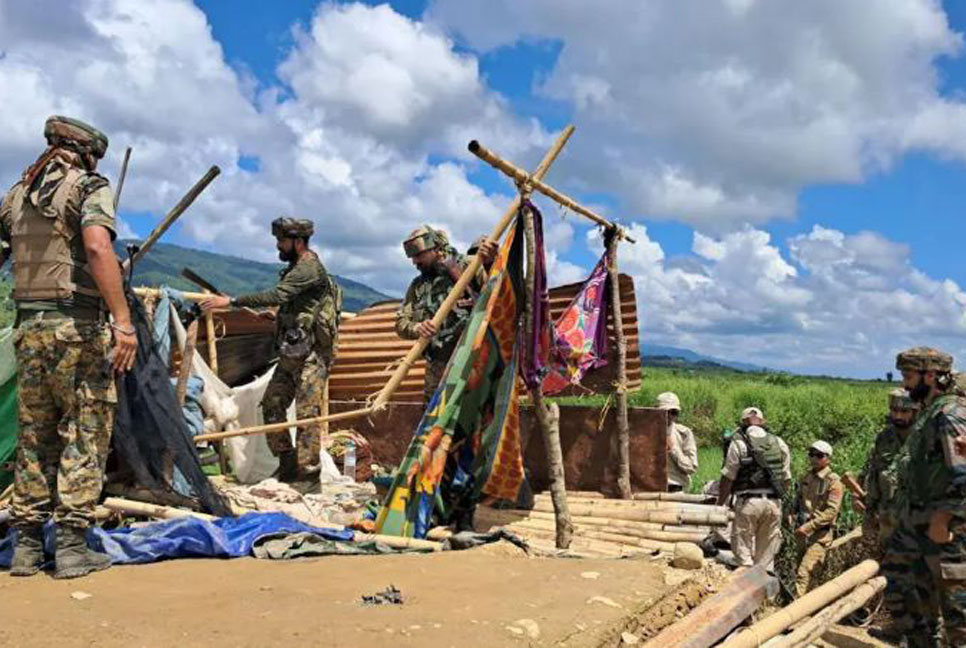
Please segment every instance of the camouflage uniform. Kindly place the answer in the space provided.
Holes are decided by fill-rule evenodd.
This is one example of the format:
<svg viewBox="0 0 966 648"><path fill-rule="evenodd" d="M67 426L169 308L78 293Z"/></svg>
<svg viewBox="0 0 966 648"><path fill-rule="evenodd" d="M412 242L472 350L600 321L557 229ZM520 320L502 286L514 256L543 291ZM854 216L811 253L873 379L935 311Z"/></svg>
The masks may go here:
<svg viewBox="0 0 966 648"><path fill-rule="evenodd" d="M880 545L884 548L896 526L896 519L894 507L898 481L897 467L895 461L904 444L903 438L891 423L878 434L864 470L864 488L866 492L864 503L866 507L863 527L874 533Z"/></svg>
<svg viewBox="0 0 966 648"><path fill-rule="evenodd" d="M797 497L801 498L801 504L807 517L804 525L806 533L801 549L801 558L796 578L796 596L800 597L808 591L814 570L824 561L827 550L834 537L834 526L841 506L844 490L840 477L829 468L825 467L817 473L811 469L798 484Z"/></svg>
<svg viewBox="0 0 966 648"><path fill-rule="evenodd" d="M52 516L56 524L83 530L93 523L95 506L100 496L117 400L116 389L108 357L111 338L97 290L87 268L81 230L93 226L105 227L115 238L115 220L112 193L105 177L83 169L75 153L52 146L9 192L0 207L0 239L5 257L13 252L17 327L14 339L18 366L19 431L12 508L15 527L32 530ZM53 290L49 273L37 268L50 261L37 260L49 242L29 240L30 219L38 219L38 214L60 223L73 266L60 289ZM70 127L71 119L51 118L46 133L51 144L59 141L50 126Z"/></svg>
<svg viewBox="0 0 966 648"><path fill-rule="evenodd" d="M418 324L433 317L449 293L455 282L445 268L439 267L415 277L408 288L402 304L396 315L395 331L401 338L414 340L420 337L416 329ZM424 405L430 401L445 371L446 366L464 328L472 308L472 303L465 299L459 301L444 321L438 332L430 341L423 354L426 364L424 378L423 401ZM430 241L428 249L438 249L445 258L444 264L455 264L461 273L468 265L468 259L449 245L444 233L425 226L415 231L429 230L426 236ZM486 280L485 273L481 269L471 283L471 290L480 291Z"/></svg>
<svg viewBox="0 0 966 648"><path fill-rule="evenodd" d="M947 646L966 646L966 460L958 444L966 440L966 399L955 393L944 393L925 405L897 458L898 486L895 509L898 525L889 542L882 568L887 578L886 603L899 631L907 637L910 646L943 646L940 627L945 624ZM949 356L931 349L918 348L901 353L897 360L897 369L909 371L935 371L948 375L952 362ZM937 544L928 537L930 517L937 511L950 511L953 515L949 528L954 538L946 544Z"/></svg>
<svg viewBox="0 0 966 648"><path fill-rule="evenodd" d="M276 345L280 353L280 360L261 401L265 423L285 422L287 407L295 400L297 417L301 419L320 416L323 393L336 348L339 311L341 304L340 290L324 267L316 253L309 251L280 272L280 282L270 290L234 298L231 304L244 307L280 306L276 318ZM298 429L296 454L298 469L303 473L317 471L320 448L319 426L309 426ZM266 435L267 442L274 456L280 457L293 451L290 435L285 433ZM297 223L307 223L311 233L311 221L293 221ZM291 354L287 352L288 347L295 349Z"/></svg>

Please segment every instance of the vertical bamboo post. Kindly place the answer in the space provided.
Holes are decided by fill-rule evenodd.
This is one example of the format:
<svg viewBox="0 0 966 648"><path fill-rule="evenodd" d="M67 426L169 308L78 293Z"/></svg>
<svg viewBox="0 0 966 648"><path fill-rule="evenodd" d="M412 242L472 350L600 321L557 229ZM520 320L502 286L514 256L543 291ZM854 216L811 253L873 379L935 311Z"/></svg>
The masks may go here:
<svg viewBox="0 0 966 648"><path fill-rule="evenodd" d="M550 488L555 518L555 539L557 549L567 549L570 545L574 529L568 508L562 452L559 436L559 408L555 402L548 405L544 402L541 385L529 389L538 424L544 443L550 480ZM535 240L534 219L532 211L525 206L523 212L527 260L525 284L526 288L525 318L526 343L533 339L535 320L534 303L540 297L536 294L535 285L536 274L535 269Z"/></svg>
<svg viewBox="0 0 966 648"><path fill-rule="evenodd" d="M629 444L629 431L627 398L626 343L623 328L621 296L620 292L617 253L619 237L616 226L605 234L612 314L617 350L617 382L616 386L617 418L617 433L619 457L618 476L618 487L621 498L631 499Z"/></svg>
<svg viewBox="0 0 966 648"><path fill-rule="evenodd" d="M217 344L213 313L209 312L204 314L206 331L206 336L208 355L208 364L215 376L218 376L218 363ZM225 450L224 441L217 441L214 444L219 460L219 468L223 476L229 474L229 468L227 454ZM212 294L210 290L204 289L202 292L207 295Z"/></svg>

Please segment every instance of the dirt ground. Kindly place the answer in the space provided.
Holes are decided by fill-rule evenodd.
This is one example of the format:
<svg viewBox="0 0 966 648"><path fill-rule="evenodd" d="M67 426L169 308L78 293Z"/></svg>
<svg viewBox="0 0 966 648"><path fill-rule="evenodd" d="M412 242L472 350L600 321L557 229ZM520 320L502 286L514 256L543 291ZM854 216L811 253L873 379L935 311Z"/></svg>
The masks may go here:
<svg viewBox="0 0 966 648"><path fill-rule="evenodd" d="M593 560L530 558L503 544L471 551L416 555L337 557L278 562L249 559L221 560L180 560L140 566L116 567L80 580L56 581L46 574L18 580L0 571L0 646L116 647L195 646L343 646L347 647L410 646L596 646L601 635L628 615L630 609L669 590L665 565L644 560ZM359 597L382 590L391 584L401 589L405 604L363 607Z"/></svg>

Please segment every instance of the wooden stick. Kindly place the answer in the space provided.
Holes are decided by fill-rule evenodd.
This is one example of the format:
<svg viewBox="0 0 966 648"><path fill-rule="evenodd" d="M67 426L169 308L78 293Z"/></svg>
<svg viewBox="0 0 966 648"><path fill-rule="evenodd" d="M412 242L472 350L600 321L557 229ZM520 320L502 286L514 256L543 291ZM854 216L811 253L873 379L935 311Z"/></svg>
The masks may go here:
<svg viewBox="0 0 966 648"><path fill-rule="evenodd" d="M400 362L392 376L375 398L372 404L373 412L384 409L389 399L405 378L411 368L420 358L429 342L428 338L422 337L415 342L406 355ZM436 327L440 328L443 322L462 295L480 267L483 261L475 254L458 280L450 290L448 295L431 320ZM567 126L563 131L534 172L533 177L542 179L574 131L574 126ZM520 200L517 196L508 208L503 217L490 234L490 238L498 241L513 221L519 208Z"/></svg>
<svg viewBox="0 0 966 648"><path fill-rule="evenodd" d="M218 376L218 357L213 313L209 312L204 313L206 330L206 337L209 366L214 374ZM209 294L208 291L204 291Z"/></svg>
<svg viewBox="0 0 966 648"><path fill-rule="evenodd" d="M709 504L656 500L636 500L602 499L570 498L573 503L593 506L602 511L611 510L676 510L718 514L724 516L731 516L731 508ZM534 502L546 502L550 499L544 494L539 494L534 497Z"/></svg>
<svg viewBox="0 0 966 648"><path fill-rule="evenodd" d="M609 276L611 309L617 349L617 367L618 381L616 386L618 461L618 487L621 497L628 500L631 498L629 437L626 358L627 347L623 329L622 308L619 281L617 257L618 230L611 230L604 236L607 243L607 267Z"/></svg>
<svg viewBox="0 0 966 648"><path fill-rule="evenodd" d="M141 245L139 249L133 256L134 264L141 259L167 230L184 212L204 190L221 172L219 166L213 165L205 174L172 209L149 235ZM121 265L126 272L132 259L128 259Z"/></svg>
<svg viewBox="0 0 966 648"><path fill-rule="evenodd" d="M542 387L539 383L534 387L530 387L529 391L544 445L550 481L550 490L552 503L555 514L556 542L557 549L568 549L573 531L573 527L568 507L562 451L559 436L559 407L556 403L546 404L543 399ZM541 297L536 294L536 256L535 227L533 211L526 204L522 211L524 227L527 262L525 283L526 289L525 318L525 340L528 345L534 338L535 330L535 302Z"/></svg>
<svg viewBox="0 0 966 648"><path fill-rule="evenodd" d="M116 214L121 194L125 181L127 173L129 161L131 155L132 149L131 147L127 147L125 151L116 190L115 190L114 195L113 206Z"/></svg>
<svg viewBox="0 0 966 648"><path fill-rule="evenodd" d="M714 497L698 494L678 492L674 493L668 492L638 492L632 494L632 499L636 501L649 501L653 500L705 504L713 504Z"/></svg>
<svg viewBox="0 0 966 648"><path fill-rule="evenodd" d="M772 644L772 648L806 648L825 633L833 624L862 607L877 594L886 588L886 577L879 576L860 585L848 595L825 608L795 628L794 631Z"/></svg>
<svg viewBox="0 0 966 648"><path fill-rule="evenodd" d="M353 419L368 415L374 411L371 406L360 409L304 419L255 426L228 431L199 435L194 437L194 442L199 443L241 436L249 436L261 434L280 433L288 430L293 427L303 427L317 425L327 422Z"/></svg>
<svg viewBox="0 0 966 648"><path fill-rule="evenodd" d="M712 527L688 524L683 525L669 524L604 517L580 516L572 516L572 521L577 524L612 527L616 529L649 532L661 532L677 534L699 534L703 537L712 532ZM481 519L492 520L535 519L553 520L553 513L533 510L528 511L511 509L494 509L487 507L481 507L477 509L477 514Z"/></svg>
<svg viewBox="0 0 966 648"><path fill-rule="evenodd" d="M572 514L580 516L603 517L681 525L690 524L698 524L712 526L726 526L729 521L728 516L712 513L703 513L685 510L641 510L630 508L610 508L605 510L593 504L577 503L572 502L568 505ZM549 503L537 502L534 506L534 510L547 511L552 511L553 507Z"/></svg>
<svg viewBox="0 0 966 648"><path fill-rule="evenodd" d="M511 178L517 183L535 189L563 206L607 228L613 228L619 233L620 237L632 243L637 242L621 228L602 217L546 184L536 174L532 175L484 147L476 140L472 140L469 145L470 152Z"/></svg>

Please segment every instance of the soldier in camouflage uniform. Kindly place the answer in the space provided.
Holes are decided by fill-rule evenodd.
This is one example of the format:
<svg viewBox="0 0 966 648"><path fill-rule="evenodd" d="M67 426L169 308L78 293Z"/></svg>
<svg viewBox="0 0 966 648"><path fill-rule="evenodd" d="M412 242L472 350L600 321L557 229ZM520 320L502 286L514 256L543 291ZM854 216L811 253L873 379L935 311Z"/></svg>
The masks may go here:
<svg viewBox="0 0 966 648"><path fill-rule="evenodd" d="M117 399L112 371L125 372L133 366L137 343L112 242L115 237L113 198L107 180L94 171L109 142L101 132L78 120L56 116L47 119L45 130L48 148L24 173L0 205L0 265L12 256L17 322L15 341L18 375L19 431L12 510L17 536L10 574L23 577L37 573L44 559L42 526L52 515L56 528L55 578L76 578L111 566L107 556L87 549L86 529L94 523L94 510L101 491ZM108 323L107 310L114 320Z"/></svg>
<svg viewBox="0 0 966 648"><path fill-rule="evenodd" d="M472 281L468 292L472 294L460 300L438 329L431 320L468 264L468 259L459 253L450 245L445 233L425 225L413 231L403 243L404 251L421 273L411 282L396 318L395 330L400 337L407 339L430 338L424 354L426 362L423 397L424 405L428 404L439 383L468 318L476 295L482 288L486 280L485 274L481 269ZM477 246L484 264L493 260L497 245L487 238Z"/></svg>
<svg viewBox="0 0 966 648"><path fill-rule="evenodd" d="M866 495L862 504L864 508L863 535L873 539L884 549L896 525L896 518L894 509L898 478L895 460L902 447L919 410L918 404L912 400L904 389L896 389L889 393L889 407L890 411L886 427L877 436L872 450L863 471Z"/></svg>
<svg viewBox="0 0 966 648"><path fill-rule="evenodd" d="M897 459L899 487L896 502L897 528L890 539L882 567L887 579L886 604L896 625L891 632L905 636L909 646L966 646L966 400L957 391L952 374L952 357L942 351L918 346L898 354L896 366L902 372L904 385L913 400L921 404L922 410L911 429ZM941 637L943 624L945 628L945 641Z"/></svg>
<svg viewBox="0 0 966 648"><path fill-rule="evenodd" d="M265 291L233 298L225 296L212 297L201 303L204 310L232 307L279 307L276 317L276 345L279 355L279 362L261 401L265 423L285 422L287 408L295 399L297 419L315 418L321 415L322 398L336 348L339 313L341 308L341 290L327 272L317 254L307 246L314 229L313 221L300 219L280 218L272 222L272 233L276 237L279 258L289 264L280 274L280 280L276 287ZM287 432L266 435L266 439L271 450L279 460L279 479L288 483L310 478L319 471L320 433L317 424L300 428L297 433L297 448L293 448L290 436Z"/></svg>
<svg viewBox="0 0 966 648"><path fill-rule="evenodd" d="M832 453L832 446L824 441L817 441L808 449L811 468L799 482L796 495L796 509L801 515L801 519L796 521L797 527L795 533L801 544L800 550L801 556L796 578L796 596L801 597L808 591L814 570L824 562L826 552L834 537L835 524L844 494L843 485L838 475L831 470L829 465Z"/></svg>

